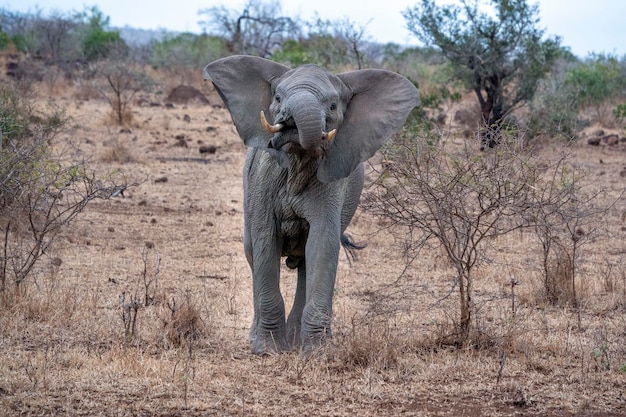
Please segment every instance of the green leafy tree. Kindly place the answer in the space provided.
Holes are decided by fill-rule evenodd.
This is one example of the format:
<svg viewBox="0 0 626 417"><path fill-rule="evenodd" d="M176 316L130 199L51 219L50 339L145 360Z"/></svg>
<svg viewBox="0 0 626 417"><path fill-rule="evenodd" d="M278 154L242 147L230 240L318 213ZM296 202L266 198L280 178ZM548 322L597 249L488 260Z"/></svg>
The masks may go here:
<svg viewBox="0 0 626 417"><path fill-rule="evenodd" d="M604 112L602 106L605 103L626 96L626 78L622 72L619 61L615 56L599 54L601 55L593 55L584 62L572 68L566 73L565 86L572 91L576 99L576 104L579 110L587 108L591 108L595 109L597 119L601 122L604 122Z"/></svg>
<svg viewBox="0 0 626 417"><path fill-rule="evenodd" d="M87 61L95 61L99 59L107 58L110 54L112 50L120 47L125 49L125 44L120 36L119 32L100 30L102 29L91 29L82 40L82 51L84 56Z"/></svg>
<svg viewBox="0 0 626 417"><path fill-rule="evenodd" d="M452 65L455 77L463 81L469 90L474 92L480 104L483 129L482 144L492 147L499 141L497 134L505 117L518 107L532 99L539 81L551 68L560 51L560 38L543 39L544 31L538 28L538 6L528 4L526 0L487 0L492 10L486 11L478 1L461 0L461 5L436 5L434 0L422 0L419 4L403 13L410 31L422 42L438 47Z"/></svg>
<svg viewBox="0 0 626 417"><path fill-rule="evenodd" d="M114 52L119 55L123 51L127 51L128 48L118 31L111 31L107 30L110 23L110 17L104 15L97 6L92 6L81 13L77 15L77 19L82 20L86 26L85 32L81 38L81 50L84 58L88 61L95 61L109 57Z"/></svg>
<svg viewBox="0 0 626 417"><path fill-rule="evenodd" d="M9 35L4 32L0 30L0 50L4 50L8 48L12 43L12 41Z"/></svg>
<svg viewBox="0 0 626 417"><path fill-rule="evenodd" d="M292 67L303 65L312 62L304 43L299 41L290 39L282 43L281 48L272 54L272 60L279 62L284 63Z"/></svg>
<svg viewBox="0 0 626 417"><path fill-rule="evenodd" d="M361 69L368 64L367 56L371 55L367 48L366 37L366 25L362 26L346 18L334 20L326 20L317 15L311 20L303 24L306 34L297 40L293 39L284 40L279 49L272 53L271 58L276 61L283 62L293 67L309 63L316 64L331 70L343 70L347 68Z"/></svg>

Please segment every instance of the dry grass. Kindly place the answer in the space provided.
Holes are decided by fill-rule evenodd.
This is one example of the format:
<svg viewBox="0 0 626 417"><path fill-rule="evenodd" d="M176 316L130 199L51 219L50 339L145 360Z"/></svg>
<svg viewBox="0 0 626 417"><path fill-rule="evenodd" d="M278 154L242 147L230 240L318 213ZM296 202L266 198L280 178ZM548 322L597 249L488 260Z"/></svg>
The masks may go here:
<svg viewBox="0 0 626 417"><path fill-rule="evenodd" d="M581 248L577 286L578 308L545 302L538 245L529 234L517 234L499 242L491 262L477 271L474 304L476 309L472 343L461 349L449 343L458 307L452 271L436 250L425 249L406 271L401 242L374 226L378 222L360 211L349 231L356 241L369 243L352 265L341 255L335 296L334 337L329 347L310 355L290 354L260 357L248 353L247 333L252 317L251 284L242 246L242 202L241 173L245 152L225 111L208 106L134 107L132 135L119 135L125 154L141 156L141 161L109 155L117 128L101 127L108 104L94 100L79 104L63 97L54 99L75 115L83 154L92 158L102 172L115 168L148 180L119 198L94 202L59 240L59 245L11 304L0 307L0 415L153 415L157 416L252 415L422 415L487 415L614 416L626 414L626 291L624 201L604 219L610 233ZM589 148L581 144L577 161L591 172L590 179L617 196L625 184L619 176L626 148ZM137 311L136 333L127 339L119 300L122 293L143 301ZM283 292L288 306L296 289L292 272L284 268ZM217 146L216 154L204 156L198 152L199 142ZM146 280L155 276L154 253L160 256L158 279L146 287ZM188 137L188 147L173 146L181 133Z"/></svg>

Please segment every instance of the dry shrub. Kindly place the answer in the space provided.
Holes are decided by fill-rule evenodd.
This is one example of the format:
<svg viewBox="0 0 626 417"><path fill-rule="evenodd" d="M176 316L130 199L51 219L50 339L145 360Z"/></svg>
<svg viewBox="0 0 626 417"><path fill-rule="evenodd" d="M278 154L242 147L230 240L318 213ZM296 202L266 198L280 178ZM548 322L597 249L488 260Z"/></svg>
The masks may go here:
<svg viewBox="0 0 626 417"><path fill-rule="evenodd" d="M111 102L112 109L108 113L108 123L116 123L123 126L130 126L133 120L133 115L128 103L122 103L120 99L114 98Z"/></svg>
<svg viewBox="0 0 626 417"><path fill-rule="evenodd" d="M136 160L129 148L122 143L118 140L114 140L108 148L104 152L100 158L101 161L107 163L116 163L125 164L135 162Z"/></svg>
<svg viewBox="0 0 626 417"><path fill-rule="evenodd" d="M192 341L202 338L206 335L206 327L197 308L191 301L188 296L183 306L177 307L175 299L167 303L170 314L162 318L164 343L168 346L175 347L179 347L188 344Z"/></svg>
<svg viewBox="0 0 626 417"><path fill-rule="evenodd" d="M85 101L94 100L100 99L101 97L100 93L91 85L86 83L82 83L74 89L73 98L77 100Z"/></svg>
<svg viewBox="0 0 626 417"><path fill-rule="evenodd" d="M377 320L368 320L364 319L359 321L353 320L346 332L337 337L337 343L338 349L336 352L338 362L337 366L340 366L346 369L363 368L373 368L379 370L387 370L395 368L398 363L398 349L394 333L391 329L387 321L383 319Z"/></svg>
<svg viewBox="0 0 626 417"><path fill-rule="evenodd" d="M556 245L556 253L550 258L546 269L545 284L544 288L545 292L544 296L547 302L554 305L574 305L576 302L576 293L573 287L574 259L567 249Z"/></svg>

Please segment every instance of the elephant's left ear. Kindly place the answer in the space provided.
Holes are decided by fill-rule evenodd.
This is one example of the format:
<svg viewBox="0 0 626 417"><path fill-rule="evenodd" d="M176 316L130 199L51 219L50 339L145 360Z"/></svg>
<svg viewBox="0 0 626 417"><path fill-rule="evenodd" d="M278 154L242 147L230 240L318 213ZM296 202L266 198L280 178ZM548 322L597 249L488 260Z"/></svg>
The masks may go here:
<svg viewBox="0 0 626 417"><path fill-rule="evenodd" d="M372 156L386 140L401 129L412 109L420 104L418 89L408 79L396 73L384 70L367 69L337 74L353 95L348 102L343 121L331 146L327 151L319 166L317 176L321 182L328 183L348 176L359 164Z"/></svg>

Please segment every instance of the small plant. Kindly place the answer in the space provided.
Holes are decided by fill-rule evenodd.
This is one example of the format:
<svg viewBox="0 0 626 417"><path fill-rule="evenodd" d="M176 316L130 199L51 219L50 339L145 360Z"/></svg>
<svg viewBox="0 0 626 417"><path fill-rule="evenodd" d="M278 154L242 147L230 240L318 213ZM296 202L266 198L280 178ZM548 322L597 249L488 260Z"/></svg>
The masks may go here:
<svg viewBox="0 0 626 417"><path fill-rule="evenodd" d="M142 248L141 256L143 264L143 270L141 274L141 280L143 284L144 294L144 306L152 305L156 303L156 291L158 288L158 279L160 271L160 264L161 258L158 252L155 252L154 259L153 271L151 275L148 270L149 261L148 257L153 246L152 244L148 244Z"/></svg>
<svg viewBox="0 0 626 417"><path fill-rule="evenodd" d="M128 344L137 337L137 318L139 309L142 307L137 298L132 296L127 300L127 295L124 291L119 297L120 305L120 313L124 326L124 332L125 340Z"/></svg>
<svg viewBox="0 0 626 417"><path fill-rule="evenodd" d="M619 123L623 123L626 119L626 103L622 104L618 104L614 110L613 111L614 116L617 122Z"/></svg>
<svg viewBox="0 0 626 417"><path fill-rule="evenodd" d="M165 332L165 338L168 344L175 347L186 346L190 349L193 341L199 339L204 333L204 325L200 313L191 298L191 293L187 289L184 301L181 305L174 297L166 303L169 312L169 316L161 319Z"/></svg>
<svg viewBox="0 0 626 417"><path fill-rule="evenodd" d="M615 56L599 54L590 57L587 61L576 66L569 70L566 77L565 85L575 93L576 104L580 110L589 108L594 110L596 114L596 120L600 123L604 125L607 121L605 117L606 112L604 104L613 100L621 93L626 85L623 75L621 72L619 60Z"/></svg>

